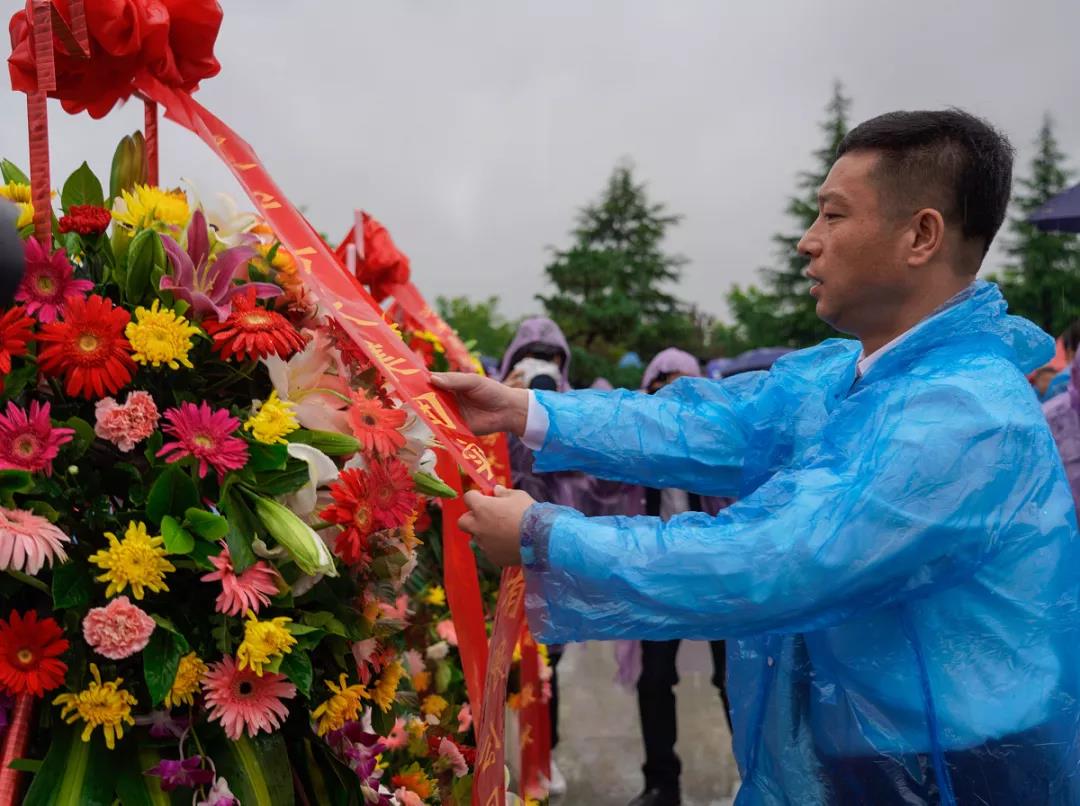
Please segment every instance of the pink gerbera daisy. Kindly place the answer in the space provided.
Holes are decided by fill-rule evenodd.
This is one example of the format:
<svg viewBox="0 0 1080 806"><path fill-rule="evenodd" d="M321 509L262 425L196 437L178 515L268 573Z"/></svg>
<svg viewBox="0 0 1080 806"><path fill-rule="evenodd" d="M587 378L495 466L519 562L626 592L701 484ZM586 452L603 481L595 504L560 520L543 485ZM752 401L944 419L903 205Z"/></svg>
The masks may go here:
<svg viewBox="0 0 1080 806"><path fill-rule="evenodd" d="M179 408L167 409L164 416L168 424L161 429L167 434L174 437L177 441L167 443L158 451L157 456L167 456L166 462L176 462L188 456L194 456L199 462L199 477L204 478L210 466L216 470L220 481L226 472L243 468L248 459L248 449L244 440L232 435L240 426L240 421L224 409L212 410L205 401L198 406L188 402L182 403Z"/></svg>
<svg viewBox="0 0 1080 806"><path fill-rule="evenodd" d="M13 570L35 575L47 562L50 566L57 560L62 562L67 559L62 545L70 542L70 537L46 519L28 511L7 509L0 506L0 570Z"/></svg>
<svg viewBox="0 0 1080 806"><path fill-rule="evenodd" d="M151 617L139 607L131 603L127 596L120 596L113 599L104 607L92 608L85 617L82 624L83 635L88 645L104 657L114 660L126 658L145 648L155 627L155 623Z"/></svg>
<svg viewBox="0 0 1080 806"><path fill-rule="evenodd" d="M202 683L211 721L219 721L229 739L236 741L245 733L250 737L264 731L269 732L276 730L287 716L288 710L282 699L295 698L296 690L283 674L266 671L260 676L252 668L240 669L232 657L226 656L219 662L212 664Z"/></svg>
<svg viewBox="0 0 1080 806"><path fill-rule="evenodd" d="M25 260L25 272L15 297L17 301L25 303L27 313L36 317L40 322L49 323L57 319L66 298L86 293L94 287L90 280L74 279L72 266L62 248L51 254L36 238L31 237L24 242Z"/></svg>
<svg viewBox="0 0 1080 806"><path fill-rule="evenodd" d="M74 433L74 429L53 427L50 417L50 403L30 402L29 414L14 403L9 401L6 412L0 415L0 469L36 472L44 470L47 475L51 473L53 459L57 456L60 446L70 441Z"/></svg>
<svg viewBox="0 0 1080 806"><path fill-rule="evenodd" d="M277 594L276 573L270 565L260 559L239 574L235 572L231 560L231 556L224 542L220 542L223 549L219 555L208 557L217 570L201 577L204 582L221 581L222 591L216 599L215 608L217 612L233 616L237 616L249 610L258 613L262 606L269 604L270 600L269 595Z"/></svg>

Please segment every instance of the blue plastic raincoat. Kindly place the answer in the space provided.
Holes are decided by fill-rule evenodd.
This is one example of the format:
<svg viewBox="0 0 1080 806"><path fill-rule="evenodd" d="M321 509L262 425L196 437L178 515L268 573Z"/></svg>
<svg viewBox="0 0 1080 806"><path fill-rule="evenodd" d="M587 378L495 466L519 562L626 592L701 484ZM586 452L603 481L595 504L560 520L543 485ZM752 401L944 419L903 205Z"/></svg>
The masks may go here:
<svg viewBox="0 0 1080 806"><path fill-rule="evenodd" d="M744 781L737 804L902 803L1078 804L1080 558L1073 501L1051 436L1024 374L1050 359L1053 341L1028 321L1008 316L996 286L980 282L908 334L857 379L858 342L837 339L781 358L770 371L737 376L722 382L684 378L653 397L628 392L540 394L551 424L535 467L547 471L572 468L625 482L675 487L740 501L715 516L691 512L664 523L651 518L587 518L567 508L538 503L525 516L522 541L530 622L536 635L551 643L600 639L727 639L736 753Z"/></svg>

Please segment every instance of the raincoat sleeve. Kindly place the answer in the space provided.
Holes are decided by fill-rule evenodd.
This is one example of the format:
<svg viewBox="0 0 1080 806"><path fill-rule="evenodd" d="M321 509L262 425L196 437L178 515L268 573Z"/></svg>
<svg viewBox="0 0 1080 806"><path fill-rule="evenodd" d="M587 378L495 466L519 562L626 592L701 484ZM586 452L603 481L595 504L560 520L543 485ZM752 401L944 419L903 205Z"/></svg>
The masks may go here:
<svg viewBox="0 0 1080 806"><path fill-rule="evenodd" d="M606 479L654 487L674 487L705 495L732 496L740 493L743 470L743 458L753 430L767 423L769 428L783 431L787 420L773 409L781 397L767 395L768 373L760 372L737 376L721 383L699 378L682 378L655 395L627 391L603 392L535 393L549 416L549 429L535 464L537 471L578 470Z"/></svg>
<svg viewBox="0 0 1080 806"><path fill-rule="evenodd" d="M527 582L526 604L534 635L548 643L600 639L712 639L821 629L872 609L933 592L973 573L993 552L1010 550L996 543L997 525L1032 523L1028 540L1039 533L1033 502L1050 499L1051 479L1035 465L1052 459L1032 447L1045 441L1038 422L1004 425L969 392L944 388L874 410L869 429L846 435L823 434L820 448L805 466L781 470L746 498L713 516L689 512L664 523L654 518L586 518L571 510L542 504L530 508L523 522L522 550ZM994 513L992 522L969 514Z"/></svg>

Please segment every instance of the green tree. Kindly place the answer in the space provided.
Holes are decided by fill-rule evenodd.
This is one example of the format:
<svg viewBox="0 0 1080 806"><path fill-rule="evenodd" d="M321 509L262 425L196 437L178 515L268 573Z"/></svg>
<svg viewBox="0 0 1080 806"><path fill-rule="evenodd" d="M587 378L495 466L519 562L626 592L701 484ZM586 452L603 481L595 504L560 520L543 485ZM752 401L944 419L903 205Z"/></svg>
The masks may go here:
<svg viewBox="0 0 1080 806"><path fill-rule="evenodd" d="M813 223L818 216L817 192L835 161L837 148L848 130L850 99L844 95L842 84L837 82L826 108L826 119L819 125L823 135L823 145L813 153L815 166L797 175L796 194L789 199L786 211L793 220L792 231L774 236L779 262L776 267L761 269L762 289L750 285L745 290L736 285L729 293L727 302L735 324L721 327L716 336L730 343L748 347L769 346L807 347L836 334L834 330L818 318L815 312L815 300L808 293L809 284L804 275L808 262L796 249L802 235Z"/></svg>
<svg viewBox="0 0 1080 806"><path fill-rule="evenodd" d="M544 273L555 289L551 295L537 295L548 315L560 325L574 349L575 359L571 367L573 383L581 385L602 374L617 383L628 373L616 373L616 362L628 349L638 352L645 360L658 348L680 340L691 341L696 328L692 313L666 289L678 280L686 258L666 252L662 244L670 228L678 223L681 217L667 212L665 205L649 201L644 184L635 181L632 165L623 162L615 168L599 200L580 209L572 234L573 244L566 250L556 250Z"/></svg>
<svg viewBox="0 0 1080 806"><path fill-rule="evenodd" d="M1012 261L1005 269L1000 285L1012 312L1030 319L1056 337L1073 321L1080 318L1080 241L1075 234L1043 232L1028 222L1027 218L1033 211L1066 188L1070 176L1065 166L1065 157L1054 136L1052 119L1046 115L1035 141L1036 152L1030 166L1030 174L1018 182L1019 188L1012 198L1016 213L1010 220L1007 251Z"/></svg>
<svg viewBox="0 0 1080 806"><path fill-rule="evenodd" d="M435 303L441 317L457 331L461 338L482 354L498 358L509 344L516 330L516 323L506 320L498 311L499 297L493 296L478 302L473 302L464 296L448 297L439 296Z"/></svg>

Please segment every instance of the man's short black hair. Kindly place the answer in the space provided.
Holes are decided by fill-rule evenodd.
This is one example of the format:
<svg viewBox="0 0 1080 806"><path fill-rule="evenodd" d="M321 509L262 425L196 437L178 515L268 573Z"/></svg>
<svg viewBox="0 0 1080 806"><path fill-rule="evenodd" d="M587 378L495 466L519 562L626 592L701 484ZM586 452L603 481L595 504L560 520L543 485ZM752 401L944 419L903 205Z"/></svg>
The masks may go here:
<svg viewBox="0 0 1080 806"><path fill-rule="evenodd" d="M1014 151L1007 138L982 119L957 109L939 111L900 111L887 113L861 123L844 137L837 150L837 157L853 151L874 151L882 153L877 171L891 202L907 213L926 207L938 208L948 225L958 226L965 240L980 240L984 256L1004 219L1010 195Z"/></svg>

